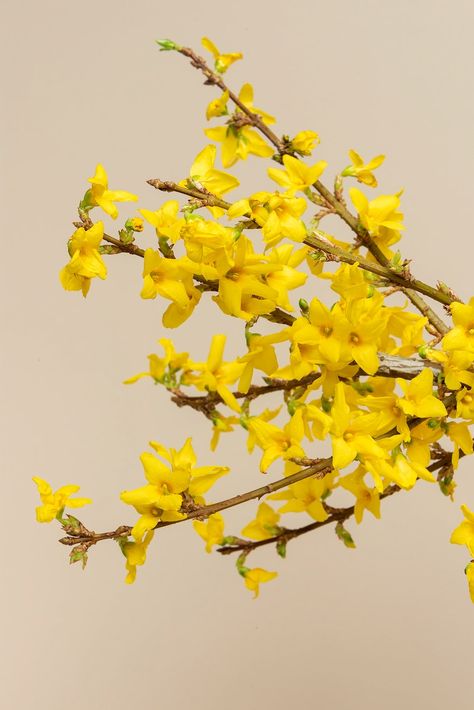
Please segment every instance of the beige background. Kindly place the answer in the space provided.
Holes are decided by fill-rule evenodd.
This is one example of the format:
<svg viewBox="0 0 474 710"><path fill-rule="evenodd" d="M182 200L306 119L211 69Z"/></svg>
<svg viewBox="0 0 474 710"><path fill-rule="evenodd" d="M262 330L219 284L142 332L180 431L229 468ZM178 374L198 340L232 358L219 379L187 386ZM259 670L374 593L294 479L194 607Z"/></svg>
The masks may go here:
<svg viewBox="0 0 474 710"><path fill-rule="evenodd" d="M348 552L328 528L291 544L285 563L267 549L253 560L281 574L254 603L234 571L232 559L205 555L201 542L186 523L160 534L134 587L123 585L123 558L111 542L93 549L87 572L67 566L67 550L56 543L57 528L35 524L33 474L43 475L55 485L77 481L96 504L83 515L93 528L102 529L133 519L116 496L121 489L141 485L140 453L152 437L178 447L192 433L202 463L234 463L235 475L215 488L216 497L242 491L261 482L254 460L245 459L243 433L226 439L215 456L208 452L209 426L197 414L168 407L166 394L145 381L127 389L121 379L141 370L161 331L161 303L139 300L141 262L122 255L109 261L110 277L106 283L94 283L88 299L61 291L56 274L66 259L65 246L77 202L97 161L104 162L113 187L140 193L143 207L157 208L162 198L144 183L148 177L180 179L205 143L203 110L214 94L179 55L159 54L153 40L163 35L197 47L204 33L227 51L242 50L246 58L227 75L234 87L249 79L255 86L256 104L279 116L278 131L319 130L323 142L316 155L341 169L352 146L368 157L384 151L389 156L380 176L383 193L405 188L403 206L408 227L403 252L414 259L416 275L431 281L442 278L467 298L472 294L473 6L472 1L306 1L174 3L139 1L4 2L3 70L2 269L2 634L1 690L4 708L89 710L168 707L208 710L247 708L423 708L472 708L473 613L462 572L468 553L448 543L450 532L460 519L459 503L474 504L472 462L462 462L455 505L427 485L386 502L380 523L369 517L354 533L359 549ZM229 352L242 352L241 323L225 320L214 308L203 305L195 317L171 337L204 358L211 333L229 328ZM242 195L266 183L263 163L254 160L235 170L248 184ZM228 515L234 532L252 514L252 506ZM268 478L280 477L275 465Z"/></svg>

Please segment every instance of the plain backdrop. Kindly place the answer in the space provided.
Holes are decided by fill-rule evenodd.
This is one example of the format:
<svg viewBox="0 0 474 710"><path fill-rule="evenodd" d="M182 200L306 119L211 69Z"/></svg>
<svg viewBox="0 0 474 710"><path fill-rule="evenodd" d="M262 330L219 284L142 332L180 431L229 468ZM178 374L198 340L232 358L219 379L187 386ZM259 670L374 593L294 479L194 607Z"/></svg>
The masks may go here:
<svg viewBox="0 0 474 710"><path fill-rule="evenodd" d="M329 527L291 543L286 562L266 548L254 556L254 562L280 573L254 602L235 571L234 559L205 554L202 542L186 523L159 534L134 587L124 585L124 560L114 542L93 548L86 571L67 565L67 549L57 544L58 526L37 525L33 517L38 498L30 477L40 474L56 486L75 481L94 502L82 517L95 530L133 521L134 514L118 500L118 491L143 484L139 456L151 438L178 448L192 434L201 464L232 464L235 473L213 489L215 499L262 484L256 458L246 457L244 432L225 437L215 455L209 452L210 425L196 413L172 407L165 392L145 380L129 388L121 380L143 369L162 331L162 302L141 301L141 261L124 255L109 259L109 281L93 283L89 297L63 292L58 281L77 204L98 161L106 165L111 186L140 194L140 205L154 210L166 199L146 184L146 178L182 179L205 142L205 106L216 94L180 55L158 52L154 39L167 36L200 50L200 37L208 34L224 51L242 51L246 57L226 74L233 88L251 80L255 88L255 104L278 116L277 133L317 130L323 140L314 157L329 160L328 178L347 164L347 149L356 148L365 158L386 152L377 195L405 188L402 203L407 231L401 246L418 277L433 283L440 277L466 299L472 295L473 19L472 1L390 0L190 2L83 0L79 3L28 0L2 3L2 203L1 314L2 440L1 707L22 710L89 710L167 707L205 709L320 707L339 709L472 708L473 613L463 572L469 553L448 543L451 530L461 521L460 503L474 504L474 481L470 459L460 465L455 503L427 483L385 502L380 522L368 516L360 527L350 524L358 549L346 550ZM208 302L171 338L196 359L205 358L212 333L227 331L229 357L243 351L242 322L226 319ZM263 161L254 159L234 169L245 184L235 198L268 185ZM252 517L254 504L228 514L230 532ZM268 473L268 481L281 477L278 463ZM123 205L120 217L134 215L134 205Z"/></svg>

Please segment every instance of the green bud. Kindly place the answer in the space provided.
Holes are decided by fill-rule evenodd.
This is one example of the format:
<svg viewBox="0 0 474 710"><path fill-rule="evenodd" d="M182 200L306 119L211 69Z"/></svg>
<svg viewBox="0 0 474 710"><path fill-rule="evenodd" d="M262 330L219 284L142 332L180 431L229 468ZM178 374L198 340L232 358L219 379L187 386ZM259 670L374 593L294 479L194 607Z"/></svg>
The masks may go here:
<svg viewBox="0 0 474 710"><path fill-rule="evenodd" d="M70 560L70 564L75 564L73 563L81 562L82 566L82 569L85 569L88 560L87 551L79 546L72 548L69 558Z"/></svg>
<svg viewBox="0 0 474 710"><path fill-rule="evenodd" d="M427 424L430 429L435 429L439 426L439 422L435 419L432 419L428 420Z"/></svg>
<svg viewBox="0 0 474 710"><path fill-rule="evenodd" d="M298 407L298 405L293 398L287 401L287 410L291 417L292 416L294 415Z"/></svg>
<svg viewBox="0 0 474 710"><path fill-rule="evenodd" d="M345 546L353 550L356 546L351 535L344 527L343 522L338 522L335 529L336 534L339 539L343 542Z"/></svg>
<svg viewBox="0 0 474 710"><path fill-rule="evenodd" d="M428 355L428 346L425 344L421 345L418 350L418 355L423 359L427 359Z"/></svg>
<svg viewBox="0 0 474 710"><path fill-rule="evenodd" d="M123 229L119 231L119 237L121 242L125 244L129 244L133 243L134 239L133 232L126 229Z"/></svg>
<svg viewBox="0 0 474 710"><path fill-rule="evenodd" d="M287 542L283 540L284 541L278 541L277 545L276 546L277 553L281 558L285 559L286 557Z"/></svg>
<svg viewBox="0 0 474 710"><path fill-rule="evenodd" d="M309 311L309 305L306 299L300 298L299 301L299 306L300 310L303 315L307 314Z"/></svg>
<svg viewBox="0 0 474 710"><path fill-rule="evenodd" d="M325 413L329 413L331 411L332 407L332 402L328 399L323 396L321 399L321 406L323 410Z"/></svg>
<svg viewBox="0 0 474 710"><path fill-rule="evenodd" d="M178 51L182 48L170 39L162 39L160 40L155 40L155 41L160 47L160 51L169 51L176 50Z"/></svg>

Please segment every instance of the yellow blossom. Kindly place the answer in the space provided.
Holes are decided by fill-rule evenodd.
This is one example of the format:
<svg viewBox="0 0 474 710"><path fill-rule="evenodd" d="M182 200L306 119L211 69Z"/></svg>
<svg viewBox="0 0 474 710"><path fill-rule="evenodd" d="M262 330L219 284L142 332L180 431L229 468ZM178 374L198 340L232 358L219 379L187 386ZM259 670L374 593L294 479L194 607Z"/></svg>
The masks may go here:
<svg viewBox="0 0 474 710"><path fill-rule="evenodd" d="M227 405L235 411L240 412L240 407L235 397L228 387L229 384L232 384L239 378L244 367L244 363L230 362L223 362L223 354L226 340L226 336L221 334L213 336L207 360L205 363L192 362L189 367L198 374L194 374L190 371L183 376L183 384L192 384L201 390L216 391Z"/></svg>
<svg viewBox="0 0 474 710"><path fill-rule="evenodd" d="M270 581L278 576L278 572L271 572L261 568L244 568L243 574L246 587L251 591L254 592L254 598L258 597L259 593L259 584Z"/></svg>
<svg viewBox="0 0 474 710"><path fill-rule="evenodd" d="M352 412L346 401L344 384L340 382L336 385L334 401L330 413L333 423L330 430L333 450L333 464L336 469L343 468L348 465L358 456L368 456L382 459L386 458L386 453L377 441L377 444L372 436L376 426L378 418L377 413L364 414L357 412Z"/></svg>
<svg viewBox="0 0 474 710"><path fill-rule="evenodd" d="M456 416L462 418L467 419L474 420L474 395L472 390L463 388L456 393L456 399L457 405L456 412Z"/></svg>
<svg viewBox="0 0 474 710"><path fill-rule="evenodd" d="M423 418L432 417L442 417L447 415L446 407L438 398L433 395L433 373L431 369L427 368L409 382L397 377L397 383L404 392L404 396L397 399L397 404L404 413L410 416L414 416Z"/></svg>
<svg viewBox="0 0 474 710"><path fill-rule="evenodd" d="M256 518L245 526L242 530L242 535L253 540L264 540L274 536L279 532L278 522L280 518L280 514L276 512L266 503L261 503L258 508Z"/></svg>
<svg viewBox="0 0 474 710"><path fill-rule="evenodd" d="M234 176L216 169L214 167L216 156L216 147L213 145L208 145L197 155L190 169L190 178L192 182L204 188L214 195L221 196L239 185L239 181ZM224 167L228 167L224 162Z"/></svg>
<svg viewBox="0 0 474 710"><path fill-rule="evenodd" d="M219 117L228 114L227 103L229 99L229 93L227 89L217 98L211 101L208 105L206 111L206 115L207 121L214 117Z"/></svg>
<svg viewBox="0 0 474 710"><path fill-rule="evenodd" d="M283 159L284 170L280 170L275 168L268 168L268 175L279 184L287 189L287 193L292 197L296 191L303 191L310 187L318 180L327 166L327 162L320 161L311 167L292 156L284 154Z"/></svg>
<svg viewBox="0 0 474 710"><path fill-rule="evenodd" d="M163 347L164 353L163 359L154 354L150 354L148 357L150 367L149 371L143 372L125 380L123 384L130 384L134 383L139 379L147 376L151 377L157 382L162 382L168 370L173 374L183 368L188 359L188 353L176 353L174 346L171 340L162 337L158 342Z"/></svg>
<svg viewBox="0 0 474 710"><path fill-rule="evenodd" d="M442 341L442 346L445 351L455 350L466 350L470 352L474 352L474 297L472 297L468 304L453 302L450 307L455 327L446 334Z"/></svg>
<svg viewBox="0 0 474 710"><path fill-rule="evenodd" d="M107 268L98 250L100 244L103 238L104 231L102 222L98 222L86 231L83 227L78 228L68 242L68 249L71 256L70 262L60 271L60 282L65 290L82 290L84 296L86 296L90 286L91 279L95 277L105 279L107 275Z"/></svg>
<svg viewBox="0 0 474 710"><path fill-rule="evenodd" d="M153 454L145 451L140 457L148 484L137 489L121 492L121 501L133 506L141 516L131 531L135 540L141 540L145 532L154 528L159 521L171 522L185 518L187 514L181 510L184 491L188 492L191 497L200 496L212 486L217 479L229 471L228 467L196 467L196 457L189 437L180 450L168 449L158 442L150 442L151 447L170 464L165 464Z"/></svg>
<svg viewBox="0 0 474 710"><path fill-rule="evenodd" d="M306 156L310 155L314 149L314 147L320 143L319 135L315 132L310 130L305 130L296 134L296 136L290 140L292 149L301 155Z"/></svg>
<svg viewBox="0 0 474 710"><path fill-rule="evenodd" d="M189 297L183 281L185 278L190 278L187 272L180 268L180 264L178 259L169 259L162 256L159 252L152 249L145 250L143 274L144 281L141 293L141 297L145 299L154 299L158 294L176 303L180 307L184 308L188 305Z"/></svg>
<svg viewBox="0 0 474 710"><path fill-rule="evenodd" d="M468 425L464 422L449 422L447 433L454 445L454 450L452 456L452 461L453 469L457 468L459 460L459 451L461 450L465 455L469 455L473 453L473 442Z"/></svg>
<svg viewBox="0 0 474 710"><path fill-rule="evenodd" d="M282 429L263 420L261 416L251 416L247 421L247 427L249 432L253 434L257 443L264 451L260 464L260 470L264 473L273 462L279 458L286 460L295 457L301 457L305 455L304 451L300 444L304 434L302 418L302 413L297 409L295 413L287 424Z"/></svg>
<svg viewBox="0 0 474 710"><path fill-rule="evenodd" d="M275 117L267 113L267 112L260 108L255 107L253 102L254 96L253 86L249 83L247 83L242 86L238 97L241 103L242 103L251 111L259 116L265 124L270 125L275 123Z"/></svg>
<svg viewBox="0 0 474 710"><path fill-rule="evenodd" d="M147 549L154 536L154 532L153 530L147 532L143 540L138 542L128 541L121 543L121 549L126 558L126 566L127 574L125 580L126 584L133 584L136 578L136 567L145 564Z"/></svg>
<svg viewBox="0 0 474 710"><path fill-rule="evenodd" d="M245 367L240 378L238 388L240 392L247 393L251 384L254 369L262 370L268 376L272 375L278 367L278 363L274 349L271 345L259 344L259 336L250 337L248 353L238 359L238 363L245 363Z"/></svg>
<svg viewBox="0 0 474 710"><path fill-rule="evenodd" d="M250 120L240 110L228 121L226 126L220 126L204 130L206 136L212 140L222 143L222 163L225 168L232 166L239 159L246 160L250 153L260 157L269 157L273 154L274 150L260 135L255 129L248 125ZM275 118L263 110L254 106L253 101L253 87L249 84L244 84L239 93L238 99L247 108L258 116L267 125L275 122Z"/></svg>
<svg viewBox="0 0 474 710"><path fill-rule="evenodd" d="M284 238L288 238L296 242L302 242L307 234L306 226L300 218L307 206L306 199L293 197L277 192L272 193L263 191L253 194L250 198L241 200L233 204L228 210L228 217L235 218L247 214L261 226L266 247L273 247Z"/></svg>
<svg viewBox="0 0 474 710"><path fill-rule="evenodd" d="M201 41L202 46L213 55L215 62L214 66L216 71L220 73L225 73L227 70L234 62L243 58L243 53L232 53L222 54L208 37L203 37Z"/></svg>
<svg viewBox="0 0 474 710"><path fill-rule="evenodd" d="M248 320L254 316L269 312L275 309L278 292L263 279L273 272L281 270L282 266L278 263L269 263L268 258L254 252L253 243L242 234L234 245L233 262L232 266L219 280L219 288L218 295L212 298L224 313ZM247 303L247 310L243 308L242 300L244 295L252 298Z"/></svg>
<svg viewBox="0 0 474 710"><path fill-rule="evenodd" d="M60 487L55 493L49 484L44 480L36 476L33 479L37 486L42 505L36 508L36 518L39 523L50 522L55 519L58 515L61 515L65 507L69 507L76 508L81 507L92 502L89 498L71 498L72 495L81 489L76 485L68 485Z"/></svg>
<svg viewBox="0 0 474 710"><path fill-rule="evenodd" d="M467 578L469 591L471 600L474 604L474 561L472 561L465 567L465 573Z"/></svg>
<svg viewBox="0 0 474 710"><path fill-rule="evenodd" d="M280 513L294 513L305 512L315 520L321 522L326 521L329 515L323 504L323 498L333 489L336 472L333 471L321 478L307 478L292 484L286 489L269 497L273 500L284 500L288 501L279 510Z"/></svg>
<svg viewBox="0 0 474 710"><path fill-rule="evenodd" d="M361 465L356 470L356 471L343 477L339 481L339 485L348 490L355 496L356 500L354 506L354 515L355 519L358 524L362 521L365 509L372 513L376 518L380 518L380 498L379 493L375 487L370 487L365 483L364 478L366 471Z"/></svg>
<svg viewBox="0 0 474 710"><path fill-rule="evenodd" d="M210 553L213 546L222 544L224 536L224 519L220 513L214 513L208 517L207 521L193 521L193 527L200 536L206 543L206 552Z"/></svg>
<svg viewBox="0 0 474 710"><path fill-rule="evenodd" d="M352 165L345 168L341 174L343 177L347 176L356 177L358 181L371 187L377 187L377 181L372 171L381 165L385 159L385 155L379 155L370 160L368 163L365 163L359 154L355 150L350 150L349 155Z"/></svg>
<svg viewBox="0 0 474 710"><path fill-rule="evenodd" d="M452 533L450 540L451 543L455 544L466 545L472 557L474 557L474 514L466 505L462 505L461 509L464 515L464 520Z"/></svg>
<svg viewBox="0 0 474 710"><path fill-rule="evenodd" d="M112 191L108 189L108 176L103 166L98 163L94 176L88 179L92 186L84 198L85 203L100 207L115 220L118 215L118 209L113 202L134 201L138 200L138 196L122 190Z"/></svg>
<svg viewBox="0 0 474 710"><path fill-rule="evenodd" d="M391 253L388 247L397 242L400 238L400 231L404 229L402 222L403 218L403 214L398 211L401 192L394 195L382 195L369 202L366 196L358 188L351 188L349 191L352 201L358 213L361 224L365 227L372 236L377 238L377 244L391 255Z"/></svg>
<svg viewBox="0 0 474 710"><path fill-rule="evenodd" d="M175 244L180 238L180 229L185 225L185 220L177 217L180 207L178 200L168 200L157 211L152 211L143 209L139 210L146 220L155 227L157 236L168 238Z"/></svg>
<svg viewBox="0 0 474 710"><path fill-rule="evenodd" d="M234 416L226 417L218 413L213 418L213 433L210 444L210 448L213 452L217 447L221 433L233 431L235 425L239 424L239 418Z"/></svg>

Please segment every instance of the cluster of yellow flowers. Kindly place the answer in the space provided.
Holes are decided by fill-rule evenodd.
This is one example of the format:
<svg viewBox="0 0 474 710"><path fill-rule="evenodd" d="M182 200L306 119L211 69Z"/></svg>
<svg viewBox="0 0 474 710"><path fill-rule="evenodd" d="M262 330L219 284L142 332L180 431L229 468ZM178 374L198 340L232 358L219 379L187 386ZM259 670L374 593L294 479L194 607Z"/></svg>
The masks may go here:
<svg viewBox="0 0 474 710"><path fill-rule="evenodd" d="M105 235L103 221L92 222L91 214L96 207L115 220L119 214L115 202L138 200L133 193L109 190L106 170L99 164L78 209L82 224L67 242L70 259L59 275L64 289L88 293L92 278L108 276L103 256L123 251L143 257L142 298L169 301L162 318L165 328L178 328L192 313L206 292L224 314L244 321L247 349L233 360L224 360L225 334L213 336L206 362L195 361L186 353L177 353L170 338L159 339L165 355L149 354L149 368L125 381L128 385L146 376L166 387L179 402L201 410L212 423L211 450L217 447L220 435L240 426L247 430L249 453L257 446L262 452L260 468L264 474L274 462L282 462L286 481L273 487L239 537L225 535L220 505L207 506L203 496L229 468L218 466L198 467L190 438L179 451L149 442L157 455L147 452L141 456L147 484L121 494L122 501L135 508L140 517L127 534L116 535L126 559L127 582L135 581L136 567L143 564L156 527L191 518L209 553L215 545L242 551L236 566L247 587L257 595L260 583L273 579L277 573L244 564L254 542L274 541L281 556L294 532L281 524L281 515L300 513L319 523L335 520L338 537L349 547L355 546L343 523L351 514L359 524L366 510L379 519L381 498L401 489L409 490L420 480L439 483L441 491L452 498L455 486L453 478L460 457L474 452L469 426L474 423L474 297L467 305L451 299L452 328L435 334L426 311L414 314L406 306L388 305L390 274L403 276L405 266L391 249L404 229L400 204L401 192L369 199L359 188L349 188L357 226L364 238L351 243L319 231L319 222L326 214L337 213L333 202L347 210L342 194L345 179L353 179L370 188L378 187L373 171L385 161L382 154L366 162L353 149L349 153L351 164L339 171L331 198L316 186L328 165L323 159L309 165L300 158L311 155L320 140L316 131L305 130L276 142L267 128L276 121L268 112L254 106L254 89L247 82L235 96L220 77L242 54L222 54L207 37L202 44L215 57L215 75L199 57L191 57L221 93L206 108L206 119L224 118L225 124L204 130L207 137L220 145L224 170L250 155L278 160L280 167L268 167L267 175L280 189L269 188L229 202L223 196L239 187L238 178L216 167L216 145L206 145L192 163L188 176L178 183L149 181L154 187L186 196L186 204L170 198L156 209L142 209L119 230L118 238ZM90 500L69 498L77 486L66 486L53 493L49 485L35 477L43 503L36 513L40 523L62 518L65 506L82 506ZM291 292L305 284L309 276L329 281L336 296L332 305L300 299L296 316ZM463 505L465 519L453 533L451 542L465 545L474 558L474 514ZM351 258L334 269L323 249L314 247L312 237L319 237ZM353 495L353 507L341 518L326 501L340 490ZM284 407L259 410L256 399L268 391L282 391ZM144 220L156 231L156 247L142 250L135 243L136 234L144 229ZM320 441L331 442L332 458L316 473L306 469L319 460ZM256 321L262 317L285 326L265 336L252 331ZM369 267L378 260L373 254L382 254L382 266L392 269L384 279ZM465 569L474 602L474 564L472 560ZM192 55L169 40L162 40L160 48ZM412 367L408 374L395 366L409 358ZM315 203L323 212L302 220ZM377 249L362 257L369 240ZM269 501L283 502L276 510Z"/></svg>

